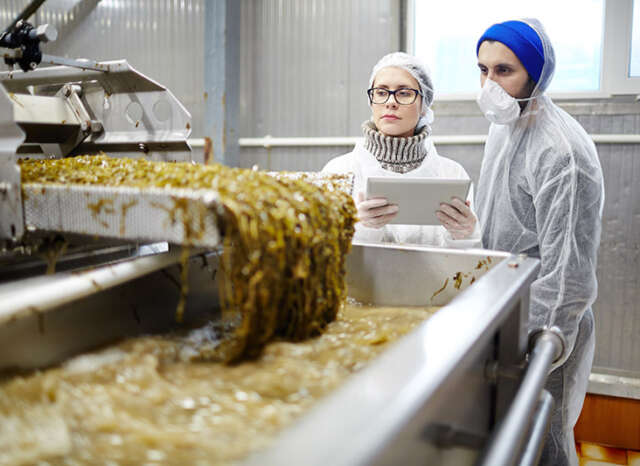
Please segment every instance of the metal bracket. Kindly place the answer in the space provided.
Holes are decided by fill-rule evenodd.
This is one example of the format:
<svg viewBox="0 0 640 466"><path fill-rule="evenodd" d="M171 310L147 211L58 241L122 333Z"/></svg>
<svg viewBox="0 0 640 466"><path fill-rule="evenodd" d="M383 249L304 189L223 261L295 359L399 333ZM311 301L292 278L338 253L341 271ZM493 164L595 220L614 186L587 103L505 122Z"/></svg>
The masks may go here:
<svg viewBox="0 0 640 466"><path fill-rule="evenodd" d="M85 104L82 99L83 89L79 84L65 84L58 92L55 97L62 98L71 111L77 124L75 132L73 130L66 140L46 143L40 143L43 153L63 157L69 154L92 134L100 134L103 130L103 126L101 122L92 118ZM73 122L66 122L68 124Z"/></svg>
<svg viewBox="0 0 640 466"><path fill-rule="evenodd" d="M519 365L515 365L501 366L498 360L490 360L486 362L485 369L485 376L488 381L493 384L497 384L499 379L522 380L522 375L526 369L526 364L523 360L523 363Z"/></svg>
<svg viewBox="0 0 640 466"><path fill-rule="evenodd" d="M566 342L561 330L557 327L543 328L532 332L529 338L529 352L531 353L539 340L546 340L550 341L554 349L553 364L557 363L564 356L567 346Z"/></svg>
<svg viewBox="0 0 640 466"><path fill-rule="evenodd" d="M82 87L77 84L67 84L61 89L62 94L67 100L68 103L78 118L80 122L81 131L87 136L91 133L99 133L103 131L102 123L98 120L92 119L81 98L83 91Z"/></svg>
<svg viewBox="0 0 640 466"><path fill-rule="evenodd" d="M432 423L427 425L421 433L421 438L425 441L431 443L440 448L464 447L474 449L481 449L487 441L487 437L479 434L466 431L447 424Z"/></svg>

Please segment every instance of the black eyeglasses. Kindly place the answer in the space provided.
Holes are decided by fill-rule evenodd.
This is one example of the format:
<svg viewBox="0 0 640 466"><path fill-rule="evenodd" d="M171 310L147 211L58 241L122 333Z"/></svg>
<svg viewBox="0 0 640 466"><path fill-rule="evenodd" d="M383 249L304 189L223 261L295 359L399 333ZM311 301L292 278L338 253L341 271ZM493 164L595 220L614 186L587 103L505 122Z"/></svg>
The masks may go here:
<svg viewBox="0 0 640 466"><path fill-rule="evenodd" d="M383 88L372 88L367 90L370 102L374 104L382 104L386 103L391 95L393 95L397 103L401 105L412 105L416 100L418 95L422 95L418 90L410 88L401 88L393 91Z"/></svg>

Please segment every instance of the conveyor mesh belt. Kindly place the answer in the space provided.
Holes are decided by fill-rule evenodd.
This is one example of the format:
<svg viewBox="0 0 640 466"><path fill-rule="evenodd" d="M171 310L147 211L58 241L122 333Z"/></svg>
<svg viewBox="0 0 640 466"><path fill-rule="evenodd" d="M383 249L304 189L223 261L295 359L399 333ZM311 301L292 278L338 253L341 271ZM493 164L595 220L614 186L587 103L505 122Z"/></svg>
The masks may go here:
<svg viewBox="0 0 640 466"><path fill-rule="evenodd" d="M23 184L25 221L27 228L103 236L131 240L160 240L183 245L189 236L194 246L215 246L220 242L215 214L215 191L146 188L44 185L40 184ZM190 235L188 229L198 234Z"/></svg>
<svg viewBox="0 0 640 466"><path fill-rule="evenodd" d="M66 185L27 183L23 185L25 224L31 229L93 235L130 240L166 241L176 244L188 244L199 247L216 247L220 240L216 210L219 206L216 190L197 189L110 187L84 185ZM271 172L271 176L306 180L320 186L335 187L335 181L329 183L321 174L298 172ZM347 192L351 192L353 177L348 177L337 186Z"/></svg>

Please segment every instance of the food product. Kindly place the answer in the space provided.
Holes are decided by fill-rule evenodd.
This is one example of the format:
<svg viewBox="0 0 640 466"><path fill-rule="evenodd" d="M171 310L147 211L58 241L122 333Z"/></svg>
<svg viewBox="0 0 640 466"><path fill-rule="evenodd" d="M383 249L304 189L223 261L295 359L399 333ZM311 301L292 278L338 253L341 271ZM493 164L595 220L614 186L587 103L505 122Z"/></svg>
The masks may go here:
<svg viewBox="0 0 640 466"><path fill-rule="evenodd" d="M212 351L203 351L199 356L203 359L235 361L245 357L255 357L269 340L277 337L298 341L318 334L334 319L345 294L345 256L349 252L354 229L356 211L351 195L339 187L345 178L335 174L326 179L323 187L305 181L304 176L272 176L264 172L214 165L149 161L144 159L111 158L103 155L43 160L20 160L22 185L30 183L122 187L212 190L217 196L218 227L224 239L219 280L223 317L235 327L235 333ZM200 234L198 219L187 218L185 208L182 216L188 241ZM182 209L182 199L175 198L175 211ZM180 321L181 308L176 315ZM88 209L97 209L93 203Z"/></svg>

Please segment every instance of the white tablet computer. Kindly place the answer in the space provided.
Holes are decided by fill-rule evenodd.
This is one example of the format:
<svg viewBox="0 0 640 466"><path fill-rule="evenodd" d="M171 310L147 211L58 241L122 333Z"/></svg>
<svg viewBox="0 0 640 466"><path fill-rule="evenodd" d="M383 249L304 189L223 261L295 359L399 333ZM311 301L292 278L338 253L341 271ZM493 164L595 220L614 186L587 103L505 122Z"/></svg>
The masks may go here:
<svg viewBox="0 0 640 466"><path fill-rule="evenodd" d="M442 202L450 203L453 196L465 200L472 180L458 179L432 178L402 177L368 177L366 184L365 199L381 197L387 198L390 203L399 205L399 212L390 223L395 224L420 225L441 225L435 213Z"/></svg>

